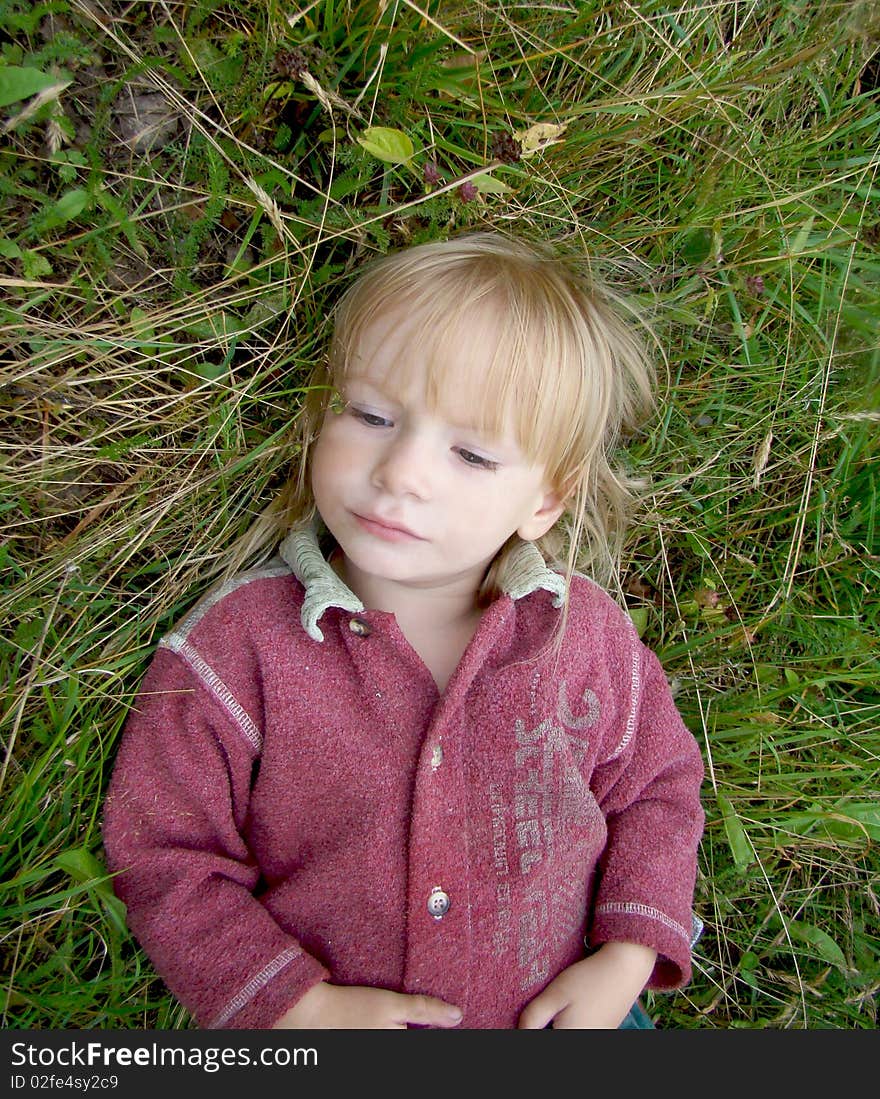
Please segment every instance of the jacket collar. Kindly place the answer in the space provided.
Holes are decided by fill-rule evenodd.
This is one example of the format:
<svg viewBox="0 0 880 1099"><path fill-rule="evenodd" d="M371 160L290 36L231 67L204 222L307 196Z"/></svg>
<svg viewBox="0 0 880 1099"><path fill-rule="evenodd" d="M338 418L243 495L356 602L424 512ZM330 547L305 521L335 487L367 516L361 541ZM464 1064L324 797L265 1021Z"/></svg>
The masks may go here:
<svg viewBox="0 0 880 1099"><path fill-rule="evenodd" d="M364 611L364 605L339 577L324 557L319 546L317 528L313 525L306 527L293 527L279 547L279 554L306 590L301 612L301 622L306 633L316 641L323 641L324 634L317 624L325 611L333 607L353 613ZM565 600L567 586L563 576L549 568L534 543L520 540L509 551L500 578L501 591L515 601L541 590L552 593L554 607L560 608Z"/></svg>

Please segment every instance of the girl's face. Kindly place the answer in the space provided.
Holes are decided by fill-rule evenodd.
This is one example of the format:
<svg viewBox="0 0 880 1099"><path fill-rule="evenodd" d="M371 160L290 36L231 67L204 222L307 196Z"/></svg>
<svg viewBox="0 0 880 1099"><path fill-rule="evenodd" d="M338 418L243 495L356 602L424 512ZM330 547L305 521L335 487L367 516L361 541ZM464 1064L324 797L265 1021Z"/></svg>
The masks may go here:
<svg viewBox="0 0 880 1099"><path fill-rule="evenodd" d="M374 579L420 588L467 587L477 593L489 563L512 533L530 541L543 535L561 514L562 504L547 485L543 468L528 462L511 433L489 437L473 427L476 420L465 396L439 411L428 408L426 368L410 364L404 386L395 385L395 356L402 334L392 319L369 329L361 346L364 373L355 372L343 385L343 411L328 411L312 456L312 488L319 513L340 547L349 566Z"/></svg>

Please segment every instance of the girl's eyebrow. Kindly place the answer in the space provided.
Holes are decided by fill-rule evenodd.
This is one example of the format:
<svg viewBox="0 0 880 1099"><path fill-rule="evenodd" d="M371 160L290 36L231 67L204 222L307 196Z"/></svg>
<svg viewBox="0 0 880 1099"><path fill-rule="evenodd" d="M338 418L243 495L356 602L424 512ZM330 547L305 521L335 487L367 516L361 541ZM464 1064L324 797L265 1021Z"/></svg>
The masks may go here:
<svg viewBox="0 0 880 1099"><path fill-rule="evenodd" d="M340 388L344 389L352 384L358 384L368 389L374 393L386 399L397 402L397 398L392 395L389 391L375 381L361 375L354 375L344 379Z"/></svg>
<svg viewBox="0 0 880 1099"><path fill-rule="evenodd" d="M460 420L446 415L442 407L437 411L446 421L449 427L457 432L477 438L488 447L499 448L506 444L503 437L490 429L473 420L464 419ZM400 397L386 388L381 379L374 379L364 375L353 374L345 378L341 386L343 390L350 384L354 383L362 386L375 395L399 407L403 407Z"/></svg>
<svg viewBox="0 0 880 1099"><path fill-rule="evenodd" d="M467 434L478 436L487 443L494 443L501 445L502 439L487 428L474 421L454 421L450 420L448 425L455 430Z"/></svg>

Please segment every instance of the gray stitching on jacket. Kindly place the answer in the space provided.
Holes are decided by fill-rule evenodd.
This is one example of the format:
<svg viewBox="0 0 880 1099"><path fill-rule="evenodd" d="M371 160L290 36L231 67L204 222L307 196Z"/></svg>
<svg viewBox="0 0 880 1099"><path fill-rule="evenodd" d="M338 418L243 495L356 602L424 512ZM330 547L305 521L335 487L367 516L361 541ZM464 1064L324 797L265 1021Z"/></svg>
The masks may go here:
<svg viewBox="0 0 880 1099"><path fill-rule="evenodd" d="M195 673L229 715L256 752L260 753L262 746L262 734L250 716L241 705L224 682L200 655L193 645L183 637L172 633L158 644L176 653L189 664Z"/></svg>
<svg viewBox="0 0 880 1099"><path fill-rule="evenodd" d="M302 953L301 949L296 946L290 946L280 953L262 970L252 977L226 1005L218 1015L209 1025L207 1029L220 1029L264 988L281 970Z"/></svg>
<svg viewBox="0 0 880 1099"><path fill-rule="evenodd" d="M634 733L639 694L641 686L640 665L640 656L638 646L634 645L632 651L629 713L622 738L614 750L607 758L606 762L614 759L626 749Z"/></svg>
<svg viewBox="0 0 880 1099"><path fill-rule="evenodd" d="M595 910L596 915L609 914L635 915L654 920L661 923L685 940L690 946L691 942L691 933L676 921L661 911L647 905L636 902L609 902L597 906Z"/></svg>

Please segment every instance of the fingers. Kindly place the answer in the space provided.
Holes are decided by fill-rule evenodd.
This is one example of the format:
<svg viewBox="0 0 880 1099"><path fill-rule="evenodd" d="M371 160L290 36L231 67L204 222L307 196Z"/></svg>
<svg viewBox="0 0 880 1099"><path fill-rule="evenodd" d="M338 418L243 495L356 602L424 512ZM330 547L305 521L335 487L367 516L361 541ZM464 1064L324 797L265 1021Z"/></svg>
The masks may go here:
<svg viewBox="0 0 880 1099"><path fill-rule="evenodd" d="M553 997L543 994L537 997L526 1006L520 1015L517 1027L519 1029L544 1029L553 1021L562 1006Z"/></svg>
<svg viewBox="0 0 880 1099"><path fill-rule="evenodd" d="M459 1008L436 998L422 995L395 994L399 1003L399 1012L395 1013L400 1023L408 1023L422 1026L453 1027L462 1021L462 1013Z"/></svg>
<svg viewBox="0 0 880 1099"><path fill-rule="evenodd" d="M403 994L384 989L360 986L342 986L321 982L310 990L275 1023L276 1028L294 1029L303 1028L334 1029L406 1029L408 1025L441 1027L445 1028L457 1026L463 1018L460 1008L433 997Z"/></svg>

